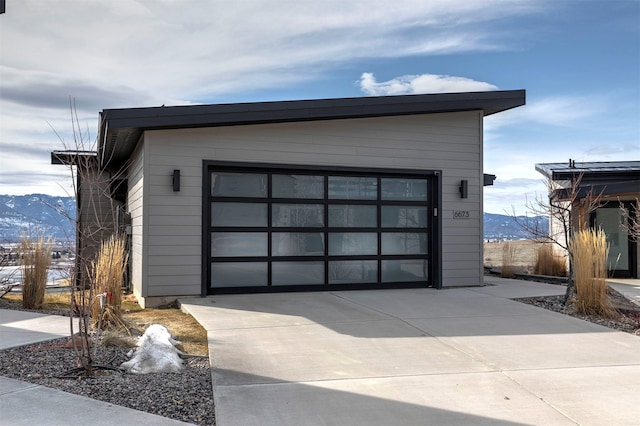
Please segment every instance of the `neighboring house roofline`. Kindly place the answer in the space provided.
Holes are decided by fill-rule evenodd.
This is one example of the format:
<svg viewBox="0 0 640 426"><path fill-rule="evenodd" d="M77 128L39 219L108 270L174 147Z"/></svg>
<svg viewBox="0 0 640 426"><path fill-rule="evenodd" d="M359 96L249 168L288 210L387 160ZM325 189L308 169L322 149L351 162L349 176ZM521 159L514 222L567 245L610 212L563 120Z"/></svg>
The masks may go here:
<svg viewBox="0 0 640 426"><path fill-rule="evenodd" d="M100 125L98 139L98 151L100 162L104 167L109 163L119 165L126 162L144 131L183 128L193 128L326 120L378 117L468 111L482 111L485 116L508 110L525 104L525 90L512 90L510 91L497 91L369 97L286 101L183 106L113 109L105 109L100 114Z"/></svg>
<svg viewBox="0 0 640 426"><path fill-rule="evenodd" d="M583 176L583 181L592 179L600 182L603 180L613 180L628 179L632 177L640 178L640 161L620 161L598 162L575 162L570 159L569 163L541 163L535 165L535 169L546 177L554 181L567 180L571 180L581 175Z"/></svg>
<svg viewBox="0 0 640 426"><path fill-rule="evenodd" d="M580 178L580 183L576 194L571 194L572 189L564 187L555 190L549 195L560 200L566 200L572 197L583 198L589 195L596 196L600 195L605 196L631 194L636 194L640 192L640 161L591 162L576 162L571 160L567 163L543 163L535 165L535 169L549 179L560 183L564 186L571 185L571 181Z"/></svg>

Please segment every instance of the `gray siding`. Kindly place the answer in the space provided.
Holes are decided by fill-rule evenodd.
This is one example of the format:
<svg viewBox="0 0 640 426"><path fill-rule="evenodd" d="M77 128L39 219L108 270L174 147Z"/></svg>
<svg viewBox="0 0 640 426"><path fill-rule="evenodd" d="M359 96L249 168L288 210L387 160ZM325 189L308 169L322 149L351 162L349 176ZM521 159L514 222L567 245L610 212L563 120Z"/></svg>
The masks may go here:
<svg viewBox="0 0 640 426"><path fill-rule="evenodd" d="M145 145L141 142L132 155L132 160L128 172L128 193L127 197L128 209L131 216L131 248L130 253L131 275L131 281L133 290L136 297L146 296L145 291L145 281L143 273L146 263L143 247L144 237L144 204L143 200L144 188L144 151Z"/></svg>
<svg viewBox="0 0 640 426"><path fill-rule="evenodd" d="M78 285L85 286L90 285L87 273L100 250L101 244L109 238L117 229L116 219L117 215L116 211L121 204L111 198L110 190L111 176L108 171L99 171L93 166L81 167L79 179L80 183L77 190L79 209L77 221L78 257Z"/></svg>
<svg viewBox="0 0 640 426"><path fill-rule="evenodd" d="M473 111L424 115L210 128L151 131L145 132L145 228L145 245L149 258L141 280L147 283L143 296L160 296L201 294L201 264L202 160L335 166L442 170L442 260L443 282L444 286L477 285L482 281L482 220L482 113ZM173 169L181 169L181 191L173 193L171 175ZM469 198L461 199L458 190L461 178L469 180ZM469 219L453 220L453 210L469 211ZM140 215L134 222L140 227Z"/></svg>

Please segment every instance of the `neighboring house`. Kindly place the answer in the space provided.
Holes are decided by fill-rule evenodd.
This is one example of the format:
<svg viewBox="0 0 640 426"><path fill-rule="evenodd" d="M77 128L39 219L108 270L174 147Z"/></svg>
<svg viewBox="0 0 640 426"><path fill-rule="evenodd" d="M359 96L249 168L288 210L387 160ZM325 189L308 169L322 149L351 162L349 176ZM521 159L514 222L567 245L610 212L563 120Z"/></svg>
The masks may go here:
<svg viewBox="0 0 640 426"><path fill-rule="evenodd" d="M610 245L608 267L610 276L638 278L639 274L640 256L637 237L630 230L633 222L637 223L640 213L636 210L640 199L640 161L600 162L576 162L569 159L569 163L552 163L536 164L536 170L543 174L556 188L549 196L558 200L573 200L572 209L575 218L582 217L580 222L603 229ZM597 208L593 211L581 211L588 197L598 198ZM578 182L578 186L572 190L572 182ZM551 232L553 232L553 223L551 223Z"/></svg>
<svg viewBox="0 0 640 426"><path fill-rule="evenodd" d="M483 283L482 241L483 185L492 183L495 176L483 174L483 117L525 104L524 90L483 92L149 108L108 109L101 112L97 158L100 167L116 177L123 170L125 181L119 183L126 211L130 216L130 253L132 290L142 306L154 306L185 296L237 292L249 292L463 286Z"/></svg>

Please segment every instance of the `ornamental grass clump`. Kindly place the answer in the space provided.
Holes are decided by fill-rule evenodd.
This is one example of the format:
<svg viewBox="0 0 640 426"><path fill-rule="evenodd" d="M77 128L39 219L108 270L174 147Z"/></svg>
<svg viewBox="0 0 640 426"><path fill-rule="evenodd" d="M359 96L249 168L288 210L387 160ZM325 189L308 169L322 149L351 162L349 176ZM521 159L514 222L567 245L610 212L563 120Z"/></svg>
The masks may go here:
<svg viewBox="0 0 640 426"><path fill-rule="evenodd" d="M100 329L122 326L126 328L122 320L122 291L124 280L125 270L128 260L125 244L125 238L121 236L112 236L106 241L102 242L97 258L91 264L91 277L94 283L94 296L91 302L91 317L94 326Z"/></svg>
<svg viewBox="0 0 640 426"><path fill-rule="evenodd" d="M29 309L42 309L47 282L49 268L51 264L50 241L40 237L35 241L25 235L21 239L21 248L23 283L23 288L22 307Z"/></svg>
<svg viewBox="0 0 640 426"><path fill-rule="evenodd" d="M534 268L534 274L540 275L557 276L567 276L567 268L565 260L563 257L556 254L554 248L551 244L543 244L538 249L536 253L536 262Z"/></svg>
<svg viewBox="0 0 640 426"><path fill-rule="evenodd" d="M516 256L516 246L507 241L503 246L502 259L501 273L501 277L506 278L514 278L516 270L515 264Z"/></svg>
<svg viewBox="0 0 640 426"><path fill-rule="evenodd" d="M611 317L615 315L615 311L611 304L607 294L607 261L609 249L604 230L586 229L576 233L568 245L573 258L574 266L574 278L577 301L577 311L584 314Z"/></svg>

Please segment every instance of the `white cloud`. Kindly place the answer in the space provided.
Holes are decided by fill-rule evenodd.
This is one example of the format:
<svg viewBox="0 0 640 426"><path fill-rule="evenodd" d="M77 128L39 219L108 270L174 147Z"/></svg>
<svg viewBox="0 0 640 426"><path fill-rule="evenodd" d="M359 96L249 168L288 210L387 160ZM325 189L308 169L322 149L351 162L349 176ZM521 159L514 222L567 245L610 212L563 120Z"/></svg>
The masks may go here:
<svg viewBox="0 0 640 426"><path fill-rule="evenodd" d="M526 105L512 110L486 117L485 122L485 131L491 134L502 127L520 125L524 123L533 123L539 125L569 128L579 126L584 126L584 122L598 116L610 102L605 96L578 96L566 95L564 96L554 96L528 100Z"/></svg>
<svg viewBox="0 0 640 426"><path fill-rule="evenodd" d="M498 87L489 83L477 81L463 77L429 74L400 76L384 82L378 82L372 73L362 73L359 83L361 89L366 95L376 96L433 93L463 92L484 91L497 90Z"/></svg>
<svg viewBox="0 0 640 426"><path fill-rule="evenodd" d="M601 159L608 159L614 157L620 157L621 159L640 158L640 145L628 143L628 144L613 145L609 144L598 144L590 146L584 151L584 155L591 161L597 161L596 158Z"/></svg>
<svg viewBox="0 0 640 426"><path fill-rule="evenodd" d="M502 214L515 212L518 215L523 215L529 213L527 205L529 202L535 204L535 200L545 200L547 196L547 190L542 175L537 179L501 179L499 174L494 186L484 187L484 211L490 213Z"/></svg>

